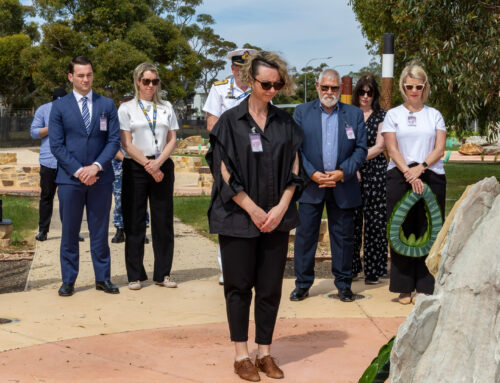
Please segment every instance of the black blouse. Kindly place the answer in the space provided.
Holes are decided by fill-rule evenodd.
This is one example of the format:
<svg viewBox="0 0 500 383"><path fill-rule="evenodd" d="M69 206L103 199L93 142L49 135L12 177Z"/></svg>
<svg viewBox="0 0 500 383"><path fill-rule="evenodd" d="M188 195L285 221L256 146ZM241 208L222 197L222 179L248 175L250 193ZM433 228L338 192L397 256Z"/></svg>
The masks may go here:
<svg viewBox="0 0 500 383"><path fill-rule="evenodd" d="M302 141L302 131L289 114L270 104L264 131L259 128L248 112L248 97L237 106L223 113L210 134L210 148L206 157L214 179L210 207L208 213L210 232L224 235L247 238L258 237L261 233L244 210L231 199L241 191L245 191L252 200L266 212L278 204L285 189L292 185L296 186L294 195L286 213L276 230L281 231L288 231L299 225L296 202L303 188L303 178L292 173L294 161ZM253 152L250 141L250 134L259 133L263 152ZM220 168L222 160L231 176L228 183L224 182Z"/></svg>

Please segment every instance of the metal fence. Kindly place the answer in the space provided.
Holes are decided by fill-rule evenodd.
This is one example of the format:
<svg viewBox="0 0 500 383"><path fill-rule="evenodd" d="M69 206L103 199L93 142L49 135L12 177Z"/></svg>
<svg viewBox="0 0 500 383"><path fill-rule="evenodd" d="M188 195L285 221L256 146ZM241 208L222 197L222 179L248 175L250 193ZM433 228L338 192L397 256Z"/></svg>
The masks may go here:
<svg viewBox="0 0 500 383"><path fill-rule="evenodd" d="M30 129L33 119L33 115L15 115L7 117L7 116L0 117L0 148L38 146L40 145L40 140L35 140L30 137ZM183 139L190 136L199 135L204 138L208 138L208 132L206 129L206 121L204 120L179 120L179 130L177 133L178 138L182 138Z"/></svg>

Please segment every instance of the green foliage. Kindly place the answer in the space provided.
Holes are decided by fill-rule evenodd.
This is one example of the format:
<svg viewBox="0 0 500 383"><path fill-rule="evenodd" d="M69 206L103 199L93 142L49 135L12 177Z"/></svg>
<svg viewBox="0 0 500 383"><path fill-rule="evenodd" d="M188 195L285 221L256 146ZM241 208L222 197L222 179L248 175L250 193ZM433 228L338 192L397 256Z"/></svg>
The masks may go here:
<svg viewBox="0 0 500 383"><path fill-rule="evenodd" d="M395 338L394 336L391 340L380 349L378 355L373 360L369 367L367 368L358 382L359 383L383 383L387 380L389 376L390 362L390 356Z"/></svg>
<svg viewBox="0 0 500 383"><path fill-rule="evenodd" d="M33 231L38 227L38 218L37 199L29 197L2 196L3 217L11 220L13 224L13 232L11 236L12 245L17 246L21 246L26 239L33 237Z"/></svg>
<svg viewBox="0 0 500 383"><path fill-rule="evenodd" d="M496 0L475 1L463 0L430 0L426 1L404 0L349 0L368 42L368 46L374 55L381 54L383 32L393 32L395 37L395 83L398 79L397 76L409 61L414 60L423 64L429 77L431 88L429 103L441 111L448 125L456 125L459 130L464 130L473 119L478 119L481 131L484 135L487 128L499 120L499 102L498 85L500 81L500 72L498 68L498 46L500 25L500 8Z"/></svg>
<svg viewBox="0 0 500 383"><path fill-rule="evenodd" d="M210 202L210 196L187 196L183 197L179 196L174 198L174 215L182 221L182 222L191 226L199 233L215 242L218 242L217 235L209 233L209 229L207 213Z"/></svg>

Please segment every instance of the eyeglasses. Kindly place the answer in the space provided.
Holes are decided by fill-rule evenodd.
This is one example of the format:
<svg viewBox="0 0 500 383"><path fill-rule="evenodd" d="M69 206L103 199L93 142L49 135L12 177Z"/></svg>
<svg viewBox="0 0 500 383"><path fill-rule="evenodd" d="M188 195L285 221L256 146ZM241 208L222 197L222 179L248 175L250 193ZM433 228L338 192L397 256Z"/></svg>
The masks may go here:
<svg viewBox="0 0 500 383"><path fill-rule="evenodd" d="M149 86L151 83L153 86L157 86L159 84L160 80L161 79L155 78L157 79L148 79L145 78L141 79L141 81L144 86Z"/></svg>
<svg viewBox="0 0 500 383"><path fill-rule="evenodd" d="M373 91L372 89L371 89L367 91L363 89L359 89L358 91L358 95L359 97L363 97L365 94L369 97L373 97L374 92Z"/></svg>
<svg viewBox="0 0 500 383"><path fill-rule="evenodd" d="M338 92L340 90L340 86L334 86L320 85L320 87L321 91L326 92L330 89L333 92Z"/></svg>
<svg viewBox="0 0 500 383"><path fill-rule="evenodd" d="M283 86L286 84L282 81L274 82L265 81L261 81L257 79L254 80L260 83L263 90L269 90L272 88L273 88L277 91L278 91L283 88Z"/></svg>
<svg viewBox="0 0 500 383"><path fill-rule="evenodd" d="M415 84L417 85L411 84L404 84L405 89L409 91L412 91L414 88L415 86L416 90L421 91L425 86L425 84Z"/></svg>

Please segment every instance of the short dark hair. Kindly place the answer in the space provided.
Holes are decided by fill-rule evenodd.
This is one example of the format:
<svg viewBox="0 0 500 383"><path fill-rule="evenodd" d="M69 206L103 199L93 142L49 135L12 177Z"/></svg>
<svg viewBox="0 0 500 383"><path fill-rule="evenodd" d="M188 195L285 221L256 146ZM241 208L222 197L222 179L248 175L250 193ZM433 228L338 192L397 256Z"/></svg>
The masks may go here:
<svg viewBox="0 0 500 383"><path fill-rule="evenodd" d="M381 109L379 103L379 99L380 95L377 82L374 76L370 74L366 75L363 75L357 82L353 93L353 97L352 101L353 105L360 107L359 98L359 92L366 86L370 88L373 92L373 97L372 108L374 112L378 112Z"/></svg>
<svg viewBox="0 0 500 383"><path fill-rule="evenodd" d="M74 65L91 65L91 66L93 70L93 66L92 63L87 57L83 56L75 56L68 65L67 73L74 73Z"/></svg>

